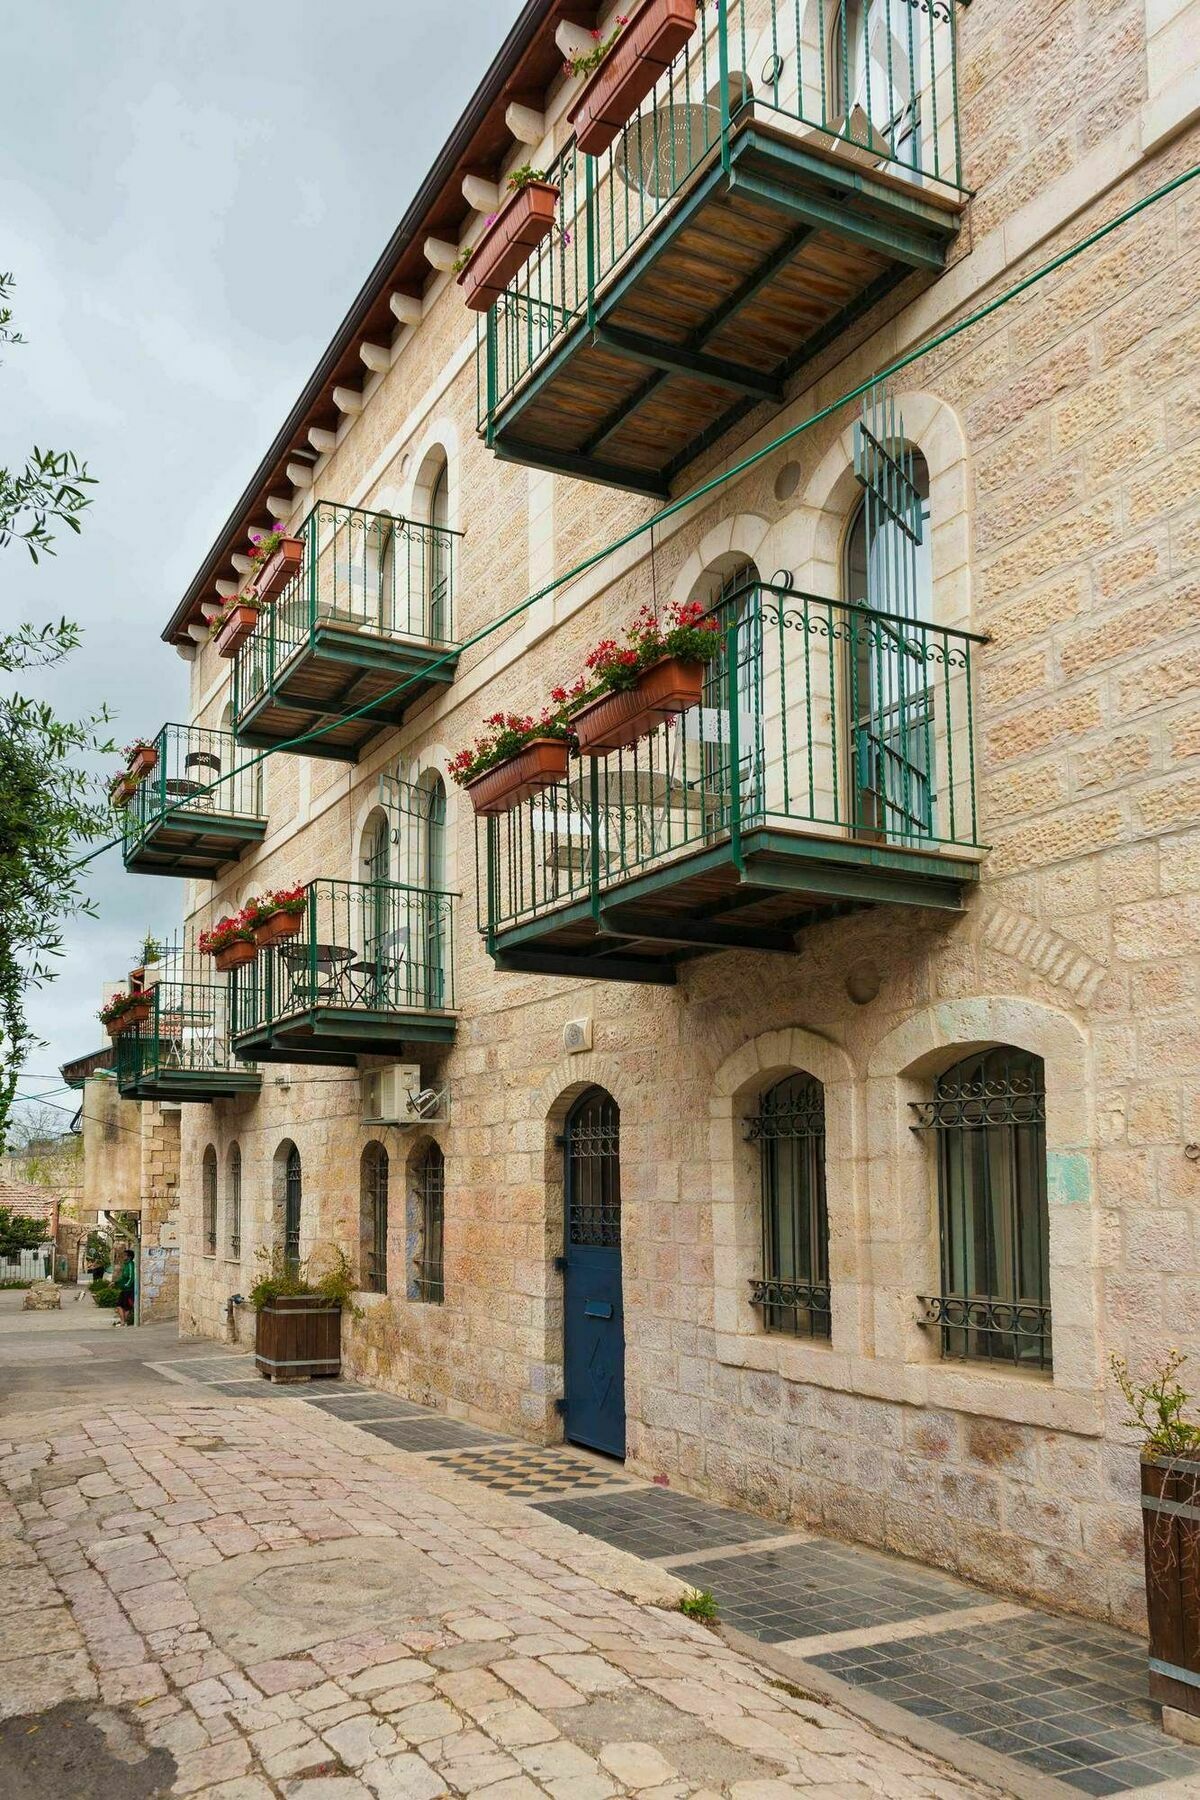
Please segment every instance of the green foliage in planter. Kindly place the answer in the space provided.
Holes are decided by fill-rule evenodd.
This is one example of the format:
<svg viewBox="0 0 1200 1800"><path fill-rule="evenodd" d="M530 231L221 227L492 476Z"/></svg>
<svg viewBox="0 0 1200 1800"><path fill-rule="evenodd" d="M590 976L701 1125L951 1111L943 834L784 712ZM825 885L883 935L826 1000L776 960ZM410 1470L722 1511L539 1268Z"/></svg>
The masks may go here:
<svg viewBox="0 0 1200 1800"><path fill-rule="evenodd" d="M318 1246L309 1257L296 1266L289 1266L280 1247L261 1246L256 1254L263 1272L250 1289L249 1299L256 1312L280 1296L313 1295L337 1303L354 1318L361 1318L362 1312L353 1299L356 1286L351 1265L344 1251L334 1246Z"/></svg>
<svg viewBox="0 0 1200 1800"><path fill-rule="evenodd" d="M1113 1375L1129 1409L1125 1424L1141 1433L1143 1455L1175 1457L1200 1454L1200 1424L1184 1419L1183 1414L1190 1401L1190 1394L1174 1377L1187 1359L1182 1352L1172 1349L1161 1363L1155 1365L1149 1381L1135 1381L1124 1357L1115 1354L1109 1359Z"/></svg>

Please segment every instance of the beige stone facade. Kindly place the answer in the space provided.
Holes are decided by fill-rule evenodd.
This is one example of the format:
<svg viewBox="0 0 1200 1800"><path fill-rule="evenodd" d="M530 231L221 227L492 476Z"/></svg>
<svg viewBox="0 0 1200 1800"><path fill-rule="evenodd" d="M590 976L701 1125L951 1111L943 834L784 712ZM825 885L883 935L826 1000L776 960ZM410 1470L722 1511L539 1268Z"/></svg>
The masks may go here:
<svg viewBox="0 0 1200 1800"><path fill-rule="evenodd" d="M428 1128L364 1125L358 1069L266 1063L259 1095L182 1109L180 1326L224 1338L231 1300L255 1281L259 1248L280 1243L287 1147L301 1153L301 1250L337 1243L362 1267L360 1157L378 1139L390 1155L388 1293L366 1294L344 1337L349 1369L372 1383L542 1441L561 1437L563 1174L559 1134L572 1099L596 1084L619 1103L627 1446L632 1467L684 1487L946 1565L991 1587L1131 1624L1143 1607L1135 1459L1106 1368L1114 1351L1145 1367L1171 1343L1200 1355L1200 1159L1200 396L1200 183L1185 186L892 379L908 440L929 466L933 620L984 634L975 664L981 876L962 913L882 905L811 925L790 954L739 948L684 963L672 988L496 970L476 929L476 828L465 795L449 789L446 886L456 892L457 1037L448 1048L411 1047L423 1083L445 1093L445 1121ZM361 881L364 838L386 774L436 771L497 707L531 709L646 598L687 599L738 562L790 572L796 589L837 597L855 488L850 403L663 523L472 645L484 626L653 515L645 498L498 460L476 434L475 323L451 277L429 268L419 324L406 324L293 501L298 524L316 498L419 517L436 463L449 467L449 525L462 532L454 635L466 643L455 679L349 765L283 753L265 762L266 841L189 895L189 928L198 929L266 887L324 877ZM684 495L933 338L1198 160L1195 83L1168 45L1196 47L1195 5L999 3L959 9L959 77L965 180L974 191L944 275L902 287L793 378L783 407L762 407L689 468L674 490ZM1011 1045L1044 1061L1053 1374L947 1359L915 1302L939 1288L938 1166L910 1108L951 1063L987 1045ZM766 1331L747 1297L760 1247L758 1169L744 1123L771 1082L796 1070L823 1083L832 1329L829 1342ZM445 1154L445 1302L411 1300L415 1165L432 1138ZM192 717L216 726L229 705L229 665L203 646L192 657ZM546 95L546 146L513 145L511 161L543 160L563 141L570 82ZM216 1254L203 1244L202 1159L211 1145L219 1171ZM228 1209L230 1154L241 1165L238 1247ZM568 1052L564 1028L588 1020L591 1048Z"/></svg>
<svg viewBox="0 0 1200 1800"><path fill-rule="evenodd" d="M140 1321L147 1323L173 1319L178 1313L180 1262L179 1207L181 1163L181 1115L179 1107L123 1099L111 1074L88 1076L82 1087L83 1181L81 1211L90 1224L105 1216L118 1213L138 1216L138 1292Z"/></svg>

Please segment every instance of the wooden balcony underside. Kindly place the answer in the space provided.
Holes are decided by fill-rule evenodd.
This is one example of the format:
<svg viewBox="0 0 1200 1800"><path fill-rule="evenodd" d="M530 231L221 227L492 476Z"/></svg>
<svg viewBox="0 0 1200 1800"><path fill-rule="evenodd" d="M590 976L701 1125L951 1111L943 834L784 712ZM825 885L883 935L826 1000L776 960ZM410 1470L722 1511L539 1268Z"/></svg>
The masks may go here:
<svg viewBox="0 0 1200 1800"><path fill-rule="evenodd" d="M558 907L548 898L536 919L497 932L490 946L497 967L508 970L673 984L679 963L716 950L747 949L792 953L803 947L797 938L807 927L851 911L880 904L961 912L966 889L978 879L975 860L847 839L824 839L758 828L743 839L743 869L737 866L729 842L692 852L621 883L606 881L596 901L577 892Z"/></svg>
<svg viewBox="0 0 1200 1800"><path fill-rule="evenodd" d="M176 876L211 877L250 846L262 841L266 828L266 820L207 810L193 802L188 806L172 808L150 823L142 838L125 852L125 867L132 872Z"/></svg>
<svg viewBox="0 0 1200 1800"><path fill-rule="evenodd" d="M500 457L666 497L677 473L759 402L782 403L788 378L907 276L939 272L957 225L957 203L823 152L817 143L757 122L744 126L734 137L728 172L714 155L620 261L596 299L595 318L574 325L493 417L490 440Z"/></svg>
<svg viewBox="0 0 1200 1800"><path fill-rule="evenodd" d="M322 727L321 734L302 745L301 754L356 762L365 744L381 730L397 726L421 695L452 680L457 657L437 646L349 627L320 624L279 665L260 693L247 696L235 730L240 743L267 749ZM408 683L398 695L392 691L402 683Z"/></svg>
<svg viewBox="0 0 1200 1800"><path fill-rule="evenodd" d="M122 1097L144 1101L161 1100L176 1102L207 1103L215 1100L236 1098L259 1092L262 1078L256 1070L235 1068L208 1070L163 1067L148 1069L119 1081Z"/></svg>
<svg viewBox="0 0 1200 1800"><path fill-rule="evenodd" d="M236 1037L233 1050L239 1058L256 1062L308 1062L354 1067L359 1055L386 1055L401 1057L410 1052L414 1044L449 1044L455 1036L456 1017L453 1013L429 1011L418 1008L402 1011L373 1011L367 1009L317 1006L290 1013Z"/></svg>

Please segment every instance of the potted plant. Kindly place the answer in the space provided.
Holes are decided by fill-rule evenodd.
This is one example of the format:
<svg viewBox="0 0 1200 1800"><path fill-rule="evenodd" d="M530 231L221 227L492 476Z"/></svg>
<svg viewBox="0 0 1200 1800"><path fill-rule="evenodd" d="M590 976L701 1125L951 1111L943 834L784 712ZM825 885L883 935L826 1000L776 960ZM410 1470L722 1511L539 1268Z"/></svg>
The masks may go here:
<svg viewBox="0 0 1200 1800"><path fill-rule="evenodd" d="M484 235L474 247L466 247L454 264L468 307L483 312L498 299L538 245L554 228L560 188L547 180L543 172L525 164L508 176L509 196L496 214L486 219ZM563 233L563 243L570 243L569 233Z"/></svg>
<svg viewBox="0 0 1200 1800"><path fill-rule="evenodd" d="M255 1359L259 1375L278 1383L339 1376L341 1369L341 1321L343 1310L360 1317L352 1300L354 1285L349 1260L339 1248L322 1258L315 1253L305 1262L289 1262L281 1250L262 1247L256 1252L263 1272L250 1290L249 1298L256 1312ZM313 1265L325 1261L324 1273L316 1273Z"/></svg>
<svg viewBox="0 0 1200 1800"><path fill-rule="evenodd" d="M262 609L259 597L254 592L242 592L226 601L220 613L210 622L210 633L218 654L224 658L231 658L256 627Z"/></svg>
<svg viewBox="0 0 1200 1800"><path fill-rule="evenodd" d="M302 929L308 902L308 889L301 884L293 888L273 890L249 900L240 916L250 928L256 948L261 949L279 941L296 936Z"/></svg>
<svg viewBox="0 0 1200 1800"><path fill-rule="evenodd" d="M163 953L163 946L148 932L142 943L139 962L130 972L130 980L132 991L141 992L154 985L158 978L158 966Z"/></svg>
<svg viewBox="0 0 1200 1800"><path fill-rule="evenodd" d="M121 810L129 803L137 789L137 783L131 779L128 770L123 770L110 781L108 792L110 803L114 809Z"/></svg>
<svg viewBox="0 0 1200 1800"><path fill-rule="evenodd" d="M230 972L253 961L257 953L252 928L246 921L244 913L221 918L213 927L200 933L198 944L199 954L212 956L217 970L223 973Z"/></svg>
<svg viewBox="0 0 1200 1800"><path fill-rule="evenodd" d="M642 0L627 14L618 16L611 31L604 36L593 30L594 48L567 59L566 73L589 77L568 114L579 150L596 157L608 148L691 36L697 24L697 0Z"/></svg>
<svg viewBox="0 0 1200 1800"><path fill-rule="evenodd" d="M275 523L267 533L253 532L249 534L252 547L250 554L253 571L251 581L254 597L261 603L270 599L282 589L299 569L302 561L304 542L302 538L289 536L282 524Z"/></svg>
<svg viewBox="0 0 1200 1800"><path fill-rule="evenodd" d="M101 1007L98 1016L110 1036L114 1038L149 1021L153 1008L153 995L139 992L127 992L115 995Z"/></svg>
<svg viewBox="0 0 1200 1800"><path fill-rule="evenodd" d="M1164 1705L1164 1729L1170 1729L1170 1711L1200 1716L1200 1584L1196 1581L1200 1559L1200 1425L1183 1418L1190 1396L1175 1377L1186 1358L1173 1349L1145 1381L1135 1381L1124 1358L1113 1355L1110 1366L1130 1411L1126 1422L1141 1434L1141 1485L1145 1573L1149 1635L1149 1697Z"/></svg>
<svg viewBox="0 0 1200 1800"><path fill-rule="evenodd" d="M125 753L128 776L134 785L155 769L158 759L158 750L154 743L139 738L125 748Z"/></svg>
<svg viewBox="0 0 1200 1800"><path fill-rule="evenodd" d="M567 718L568 690L558 689L552 694L556 704L537 717L498 713L485 720L486 730L471 747L460 750L447 765L451 778L465 788L478 815L501 814L565 777L574 736Z"/></svg>
<svg viewBox="0 0 1200 1800"><path fill-rule="evenodd" d="M716 619L696 601L676 604L661 622L650 607L643 607L622 642L605 638L587 657L588 680L583 699L572 709L571 718L582 754L601 755L637 742L674 714L688 710L701 701L706 665L719 653L721 639Z"/></svg>

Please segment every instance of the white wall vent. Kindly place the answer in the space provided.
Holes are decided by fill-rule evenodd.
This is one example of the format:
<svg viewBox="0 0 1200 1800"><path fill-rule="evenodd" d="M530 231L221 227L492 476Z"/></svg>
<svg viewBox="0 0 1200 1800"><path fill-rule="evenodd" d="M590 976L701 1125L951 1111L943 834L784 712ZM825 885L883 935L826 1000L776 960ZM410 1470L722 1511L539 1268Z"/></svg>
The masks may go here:
<svg viewBox="0 0 1200 1800"><path fill-rule="evenodd" d="M590 1016L566 1022L563 1032L563 1044L565 1052L572 1054L590 1051L592 1047L592 1020Z"/></svg>
<svg viewBox="0 0 1200 1800"><path fill-rule="evenodd" d="M364 1071L361 1076L362 1119L364 1123L401 1124L413 1122L408 1098L421 1089L421 1073L419 1065L396 1064Z"/></svg>

